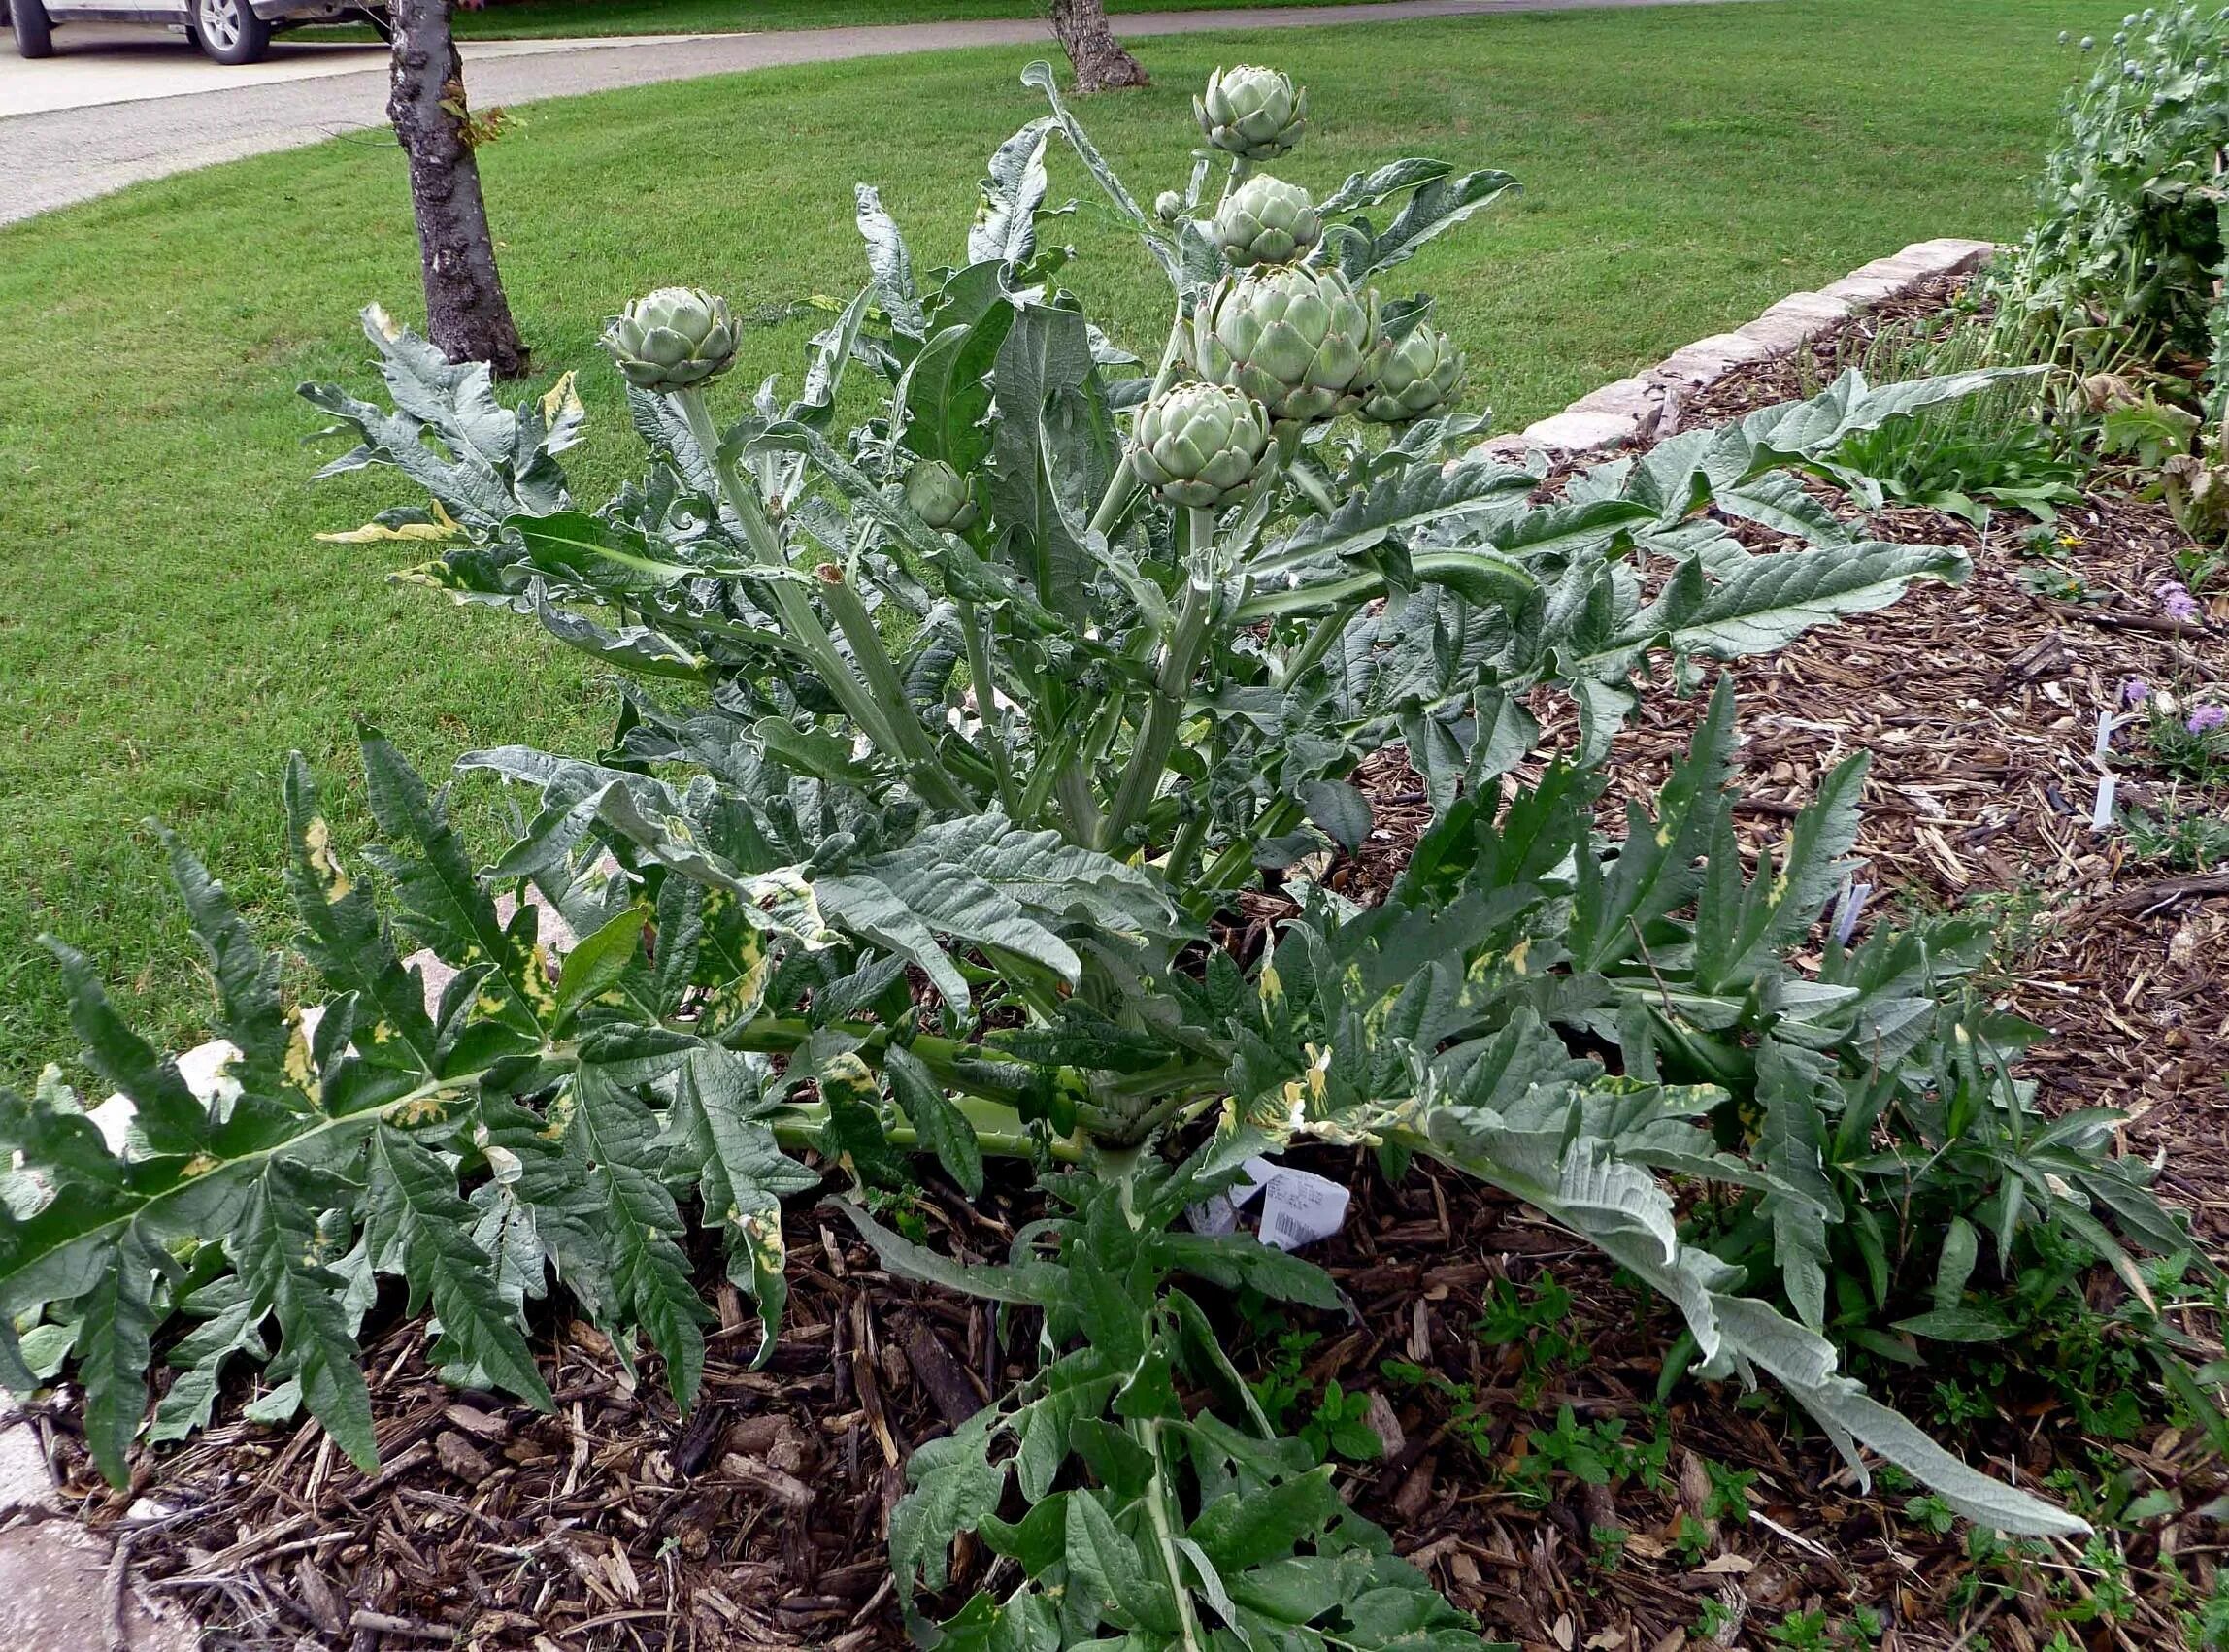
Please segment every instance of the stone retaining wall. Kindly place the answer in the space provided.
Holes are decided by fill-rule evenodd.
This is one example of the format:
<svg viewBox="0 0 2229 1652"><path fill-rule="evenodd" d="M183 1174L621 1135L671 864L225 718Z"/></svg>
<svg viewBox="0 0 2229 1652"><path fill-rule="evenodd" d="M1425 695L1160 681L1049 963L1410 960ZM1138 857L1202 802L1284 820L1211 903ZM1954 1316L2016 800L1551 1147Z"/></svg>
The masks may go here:
<svg viewBox="0 0 2229 1652"><path fill-rule="evenodd" d="M1874 260L1816 292L1797 292L1781 299L1746 326L1690 343L1647 371L1605 385L1518 433L1489 440L1485 451L1517 459L1532 448L1559 457L1648 441L1677 429L1681 404L1741 365L1783 356L1854 314L1944 277L1970 272L1985 262L1996 249L1991 242L1941 237L1913 244L1893 255Z"/></svg>

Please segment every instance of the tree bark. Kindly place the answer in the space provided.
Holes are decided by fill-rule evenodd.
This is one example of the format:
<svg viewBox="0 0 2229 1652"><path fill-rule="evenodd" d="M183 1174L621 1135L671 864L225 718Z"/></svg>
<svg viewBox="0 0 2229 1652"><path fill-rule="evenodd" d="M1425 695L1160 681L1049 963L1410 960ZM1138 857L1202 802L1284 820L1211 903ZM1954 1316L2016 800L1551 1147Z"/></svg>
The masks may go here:
<svg viewBox="0 0 2229 1652"><path fill-rule="evenodd" d="M1108 21L1104 0L1050 0L1050 21L1074 68L1080 93L1149 85L1148 76L1137 60L1115 40Z"/></svg>
<svg viewBox="0 0 2229 1652"><path fill-rule="evenodd" d="M474 151L461 63L449 26L449 0L393 0L388 14L392 36L389 116L408 161L431 340L452 362L486 361L498 377L516 377L527 369L527 353L511 314L498 270Z"/></svg>

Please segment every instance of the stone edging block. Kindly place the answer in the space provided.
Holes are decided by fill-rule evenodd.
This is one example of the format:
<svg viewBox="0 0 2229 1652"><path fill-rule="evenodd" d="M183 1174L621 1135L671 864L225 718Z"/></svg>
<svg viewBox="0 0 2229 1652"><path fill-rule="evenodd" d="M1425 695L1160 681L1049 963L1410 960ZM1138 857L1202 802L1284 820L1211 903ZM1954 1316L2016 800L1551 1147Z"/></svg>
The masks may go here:
<svg viewBox="0 0 2229 1652"><path fill-rule="evenodd" d="M1909 245L1896 253L1868 263L1819 290L1790 293L1741 328L1693 342L1643 373L1606 384L1520 433L1493 438L1475 451L1512 462L1536 449L1559 457L1606 449L1671 434L1678 426L1681 402L1716 383L1736 367L1784 356L1857 313L1942 278L1974 271L1996 251L1992 242L1940 237Z"/></svg>

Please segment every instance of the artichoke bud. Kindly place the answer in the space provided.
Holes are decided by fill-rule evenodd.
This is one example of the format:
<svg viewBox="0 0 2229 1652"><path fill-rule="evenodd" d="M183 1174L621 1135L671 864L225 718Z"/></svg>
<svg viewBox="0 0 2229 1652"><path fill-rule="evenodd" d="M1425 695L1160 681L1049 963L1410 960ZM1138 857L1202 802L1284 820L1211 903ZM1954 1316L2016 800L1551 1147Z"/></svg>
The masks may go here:
<svg viewBox="0 0 2229 1652"><path fill-rule="evenodd" d="M1376 422L1400 423L1447 413L1460 401L1465 381L1465 355L1445 333L1421 322L1396 341L1381 337L1371 362L1371 386L1359 410L1363 417Z"/></svg>
<svg viewBox="0 0 2229 1652"><path fill-rule="evenodd" d="M1239 388L1263 405L1274 421L1307 422L1353 411L1370 388L1373 356L1379 340L1378 297L1374 289L1357 294L1338 271L1284 264L1226 275L1198 307L1194 316L1193 365L1207 380Z"/></svg>
<svg viewBox="0 0 2229 1652"><path fill-rule="evenodd" d="M739 339L727 300L697 288L661 288L634 301L608 328L601 342L630 384L645 390L669 392L698 385L724 371L732 363Z"/></svg>
<svg viewBox="0 0 2229 1652"><path fill-rule="evenodd" d="M1203 94L1194 99L1196 116L1210 145L1249 162L1276 159L1296 147L1306 126L1307 97L1282 72L1248 64L1214 72Z"/></svg>
<svg viewBox="0 0 2229 1652"><path fill-rule="evenodd" d="M1183 215L1184 207L1183 197L1174 190L1164 190L1155 198L1154 209L1156 217L1164 226L1174 226Z"/></svg>
<svg viewBox="0 0 2229 1652"><path fill-rule="evenodd" d="M1241 391L1212 384L1190 383L1178 386L1146 405L1137 415L1130 459L1134 475L1167 503L1194 509L1218 510L1241 496L1259 475L1271 446L1270 423L1265 409Z"/></svg>
<svg viewBox="0 0 2229 1652"><path fill-rule="evenodd" d="M940 460L927 459L916 462L908 472L903 485L906 504L932 527L942 531L961 532L973 524L981 513L966 481L951 466Z"/></svg>
<svg viewBox="0 0 2229 1652"><path fill-rule="evenodd" d="M1306 190L1264 174L1249 179L1226 198L1214 220L1214 236L1232 268L1295 263L1306 257L1322 239L1323 224Z"/></svg>

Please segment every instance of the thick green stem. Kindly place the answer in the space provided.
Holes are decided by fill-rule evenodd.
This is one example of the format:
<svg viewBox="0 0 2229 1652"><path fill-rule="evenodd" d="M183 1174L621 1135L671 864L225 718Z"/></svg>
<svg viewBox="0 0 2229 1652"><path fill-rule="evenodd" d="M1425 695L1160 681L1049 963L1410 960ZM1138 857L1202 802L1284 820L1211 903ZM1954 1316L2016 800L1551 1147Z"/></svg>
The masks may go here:
<svg viewBox="0 0 2229 1652"><path fill-rule="evenodd" d="M1004 732L1004 717L997 704L998 694L991 671L984 618L971 602L956 602L964 640L970 677L1001 803L1010 818L1026 825L1020 791L1015 782Z"/></svg>
<svg viewBox="0 0 2229 1652"><path fill-rule="evenodd" d="M973 1127L981 1151L994 1157L1029 1159L1039 1151L1040 1138L1029 1131L1011 1108L963 1095L955 1105ZM791 1150L818 1150L824 1140L828 1111L822 1103L795 1104L772 1120L772 1128L778 1143ZM1048 1150L1056 1161L1073 1164L1082 1160L1084 1145L1073 1138L1050 1139ZM918 1132L910 1125L887 1127L883 1136L897 1148L920 1150Z"/></svg>
<svg viewBox="0 0 2229 1652"><path fill-rule="evenodd" d="M1078 1125L1104 1151L1136 1151L1148 1139L1203 1096L1221 1095L1227 1088L1227 1072L1219 1067L1193 1076L1187 1081L1177 1075L1153 1074L1151 1089L1140 1088L1136 1100L1146 1104L1134 1111L1094 1103L1079 1108Z"/></svg>
<svg viewBox="0 0 2229 1652"><path fill-rule="evenodd" d="M1292 798L1280 797L1261 812L1249 831L1239 836L1222 851L1202 876L1196 891L1186 903L1193 915L1203 921L1218 908L1223 890L1248 868L1256 843L1289 830L1300 819L1301 808Z"/></svg>
<svg viewBox="0 0 2229 1652"><path fill-rule="evenodd" d="M1116 465L1108 486L1089 523L1089 532L1111 536L1130 501L1138 492L1139 484L1125 455Z"/></svg>
<svg viewBox="0 0 2229 1652"><path fill-rule="evenodd" d="M1185 888L1195 859L1201 849L1211 823L1210 810L1202 805L1183 823L1168 853L1164 870L1165 880L1173 887Z"/></svg>
<svg viewBox="0 0 2229 1652"><path fill-rule="evenodd" d="M1100 843L1104 829L1103 816L1091 789L1087 771L1081 761L1072 761L1061 766L1054 786L1054 792L1070 841L1081 846L1091 846Z"/></svg>
<svg viewBox="0 0 2229 1652"><path fill-rule="evenodd" d="M826 564L817 570L821 597L838 624L866 681L901 746L889 755L903 763L919 795L936 807L952 809L972 809L973 801L944 768L929 735L910 705L904 685L868 611L840 569Z"/></svg>
<svg viewBox="0 0 2229 1652"><path fill-rule="evenodd" d="M1181 314L1175 321L1153 384L1152 395L1157 397L1166 392L1174 383L1179 372L1187 359L1185 329L1183 317Z"/></svg>
<svg viewBox="0 0 2229 1652"><path fill-rule="evenodd" d="M843 709L886 757L906 768L926 800L942 808L969 808L969 800L937 761L933 747L908 706L893 667L888 670L887 681L871 690L850 668L801 588L786 579L770 582L770 598L786 627ZM757 494L722 451L719 435L701 389L692 387L670 394L713 468L720 497L760 564L786 569L790 564L780 536ZM888 659L869 617L865 632L874 639L870 648L851 638L854 656L872 679L878 661L887 668Z"/></svg>
<svg viewBox="0 0 2229 1652"><path fill-rule="evenodd" d="M1106 821L1099 846L1117 853L1126 835L1155 797L1181 725L1214 605L1214 590L1188 577L1175 624L1163 649L1152 699ZM1203 546L1213 531L1212 513L1196 511L1189 512L1192 544Z"/></svg>
<svg viewBox="0 0 2229 1652"><path fill-rule="evenodd" d="M1218 214L1221 204L1227 202L1230 196L1251 174L1253 169L1252 162L1244 156L1233 156L1218 206Z"/></svg>
<svg viewBox="0 0 2229 1652"><path fill-rule="evenodd" d="M1138 1440L1152 1462L1152 1473L1147 1496L1148 1517L1174 1598L1183 1652L1200 1652L1205 1643L1190 1591L1184 1581L1181 1556L1169 1511L1174 1497L1160 1450L1161 1418L1146 1418L1134 1424Z"/></svg>
<svg viewBox="0 0 2229 1652"><path fill-rule="evenodd" d="M1279 680L1280 687L1289 687L1319 662L1341 639L1347 627L1361 605L1349 604L1318 618L1300 646L1282 665Z"/></svg>

